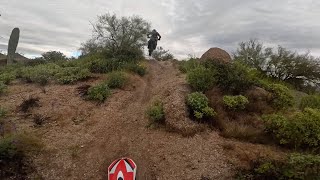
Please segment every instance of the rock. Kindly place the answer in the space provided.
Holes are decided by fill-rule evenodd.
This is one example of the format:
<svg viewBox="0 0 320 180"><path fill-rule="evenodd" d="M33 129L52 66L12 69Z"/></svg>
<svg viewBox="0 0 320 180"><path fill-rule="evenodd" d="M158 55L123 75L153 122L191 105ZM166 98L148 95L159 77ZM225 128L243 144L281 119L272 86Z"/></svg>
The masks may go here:
<svg viewBox="0 0 320 180"><path fill-rule="evenodd" d="M215 48L211 48L201 56L200 61L212 60L217 61L221 63L230 63L232 59L231 60L231 56L224 50L216 47Z"/></svg>

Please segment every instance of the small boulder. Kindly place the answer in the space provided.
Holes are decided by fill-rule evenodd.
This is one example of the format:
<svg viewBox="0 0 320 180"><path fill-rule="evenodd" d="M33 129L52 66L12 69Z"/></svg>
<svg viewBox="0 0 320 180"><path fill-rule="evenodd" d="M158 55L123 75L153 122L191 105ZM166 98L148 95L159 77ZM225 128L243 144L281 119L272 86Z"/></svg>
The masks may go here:
<svg viewBox="0 0 320 180"><path fill-rule="evenodd" d="M216 47L215 48L211 48L206 52L204 53L200 59L200 61L212 60L217 61L221 63L230 63L232 59L231 60L231 56L224 50Z"/></svg>

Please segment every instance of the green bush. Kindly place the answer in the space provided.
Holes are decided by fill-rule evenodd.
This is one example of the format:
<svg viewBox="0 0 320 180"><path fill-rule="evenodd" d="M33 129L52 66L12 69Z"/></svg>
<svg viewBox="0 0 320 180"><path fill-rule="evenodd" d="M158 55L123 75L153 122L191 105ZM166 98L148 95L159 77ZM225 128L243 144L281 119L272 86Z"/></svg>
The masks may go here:
<svg viewBox="0 0 320 180"><path fill-rule="evenodd" d="M319 150L320 144L320 110L312 109L307 109L302 112L295 113L295 114L288 118L281 115L270 115L263 118L265 122L266 128L266 132L270 133L279 143L285 145L296 148L309 148Z"/></svg>
<svg viewBox="0 0 320 180"><path fill-rule="evenodd" d="M127 76L124 72L119 71L115 71L113 72L112 72L108 74L108 78L107 82L108 86L112 89L117 88L123 88L127 81L128 81L128 77Z"/></svg>
<svg viewBox="0 0 320 180"><path fill-rule="evenodd" d="M18 63L13 63L15 64L12 64L0 67L0 74L12 74L16 75L17 70L19 70L24 67L22 64Z"/></svg>
<svg viewBox="0 0 320 180"><path fill-rule="evenodd" d="M128 47L121 49L117 49L116 52L109 51L105 49L103 55L106 57L112 58L114 57L122 61L129 62L133 62L138 61L142 59L144 59L144 55L142 50L139 48L133 47L129 48Z"/></svg>
<svg viewBox="0 0 320 180"><path fill-rule="evenodd" d="M88 99L103 102L110 96L111 96L111 91L107 84L105 83L101 83L103 84L99 84L95 86L89 88L88 91Z"/></svg>
<svg viewBox="0 0 320 180"><path fill-rule="evenodd" d="M107 73L113 71L119 70L124 66L124 62L121 61L117 59L113 58L114 59L96 59L91 61L88 66L89 66L89 68L90 72L95 73Z"/></svg>
<svg viewBox="0 0 320 180"><path fill-rule="evenodd" d="M53 63L49 63L47 64L43 64L32 67L26 67L21 70L21 75L20 73L21 78L27 82L32 83L38 83L42 85L43 85L47 84L49 80L53 79L54 75L60 71L61 69L61 67Z"/></svg>
<svg viewBox="0 0 320 180"><path fill-rule="evenodd" d="M182 73L186 73L193 69L194 69L200 66L199 60L195 59L192 59L191 57L191 59L187 61L183 61L179 62L180 66L179 64L179 69Z"/></svg>
<svg viewBox="0 0 320 180"><path fill-rule="evenodd" d="M272 102L271 102L274 108L280 109L284 109L290 107L292 107L294 104L294 98L292 94L291 93L289 88L281 84L271 83L267 83L260 81L260 84L263 88L272 93Z"/></svg>
<svg viewBox="0 0 320 180"><path fill-rule="evenodd" d="M150 120L152 120L152 121L160 124L164 123L165 119L165 115L163 107L163 103L159 100L157 100L148 108L147 113L147 114Z"/></svg>
<svg viewBox="0 0 320 180"><path fill-rule="evenodd" d="M188 82L194 90L204 92L211 89L215 84L215 72L202 66L200 66L188 71L187 76L187 80Z"/></svg>
<svg viewBox="0 0 320 180"><path fill-rule="evenodd" d="M320 155L310 155L298 154L296 153L288 155L286 159L282 160L259 159L255 161L251 162L251 170L242 172L238 174L238 179L311 179L319 179L320 175Z"/></svg>
<svg viewBox="0 0 320 180"><path fill-rule="evenodd" d="M126 69L131 72L135 73L141 76L144 76L146 73L147 69L144 65L135 63L129 63L125 65L125 69Z"/></svg>
<svg viewBox="0 0 320 180"><path fill-rule="evenodd" d="M59 83L64 84L70 84L78 81L83 80L89 77L90 77L90 73L88 69L84 69L79 67L68 67L64 68L60 68L62 69L55 75L55 77Z"/></svg>
<svg viewBox="0 0 320 180"><path fill-rule="evenodd" d="M247 67L243 65L238 62L235 62L231 64L226 64L208 60L204 62L205 67L211 69L216 72L216 76L215 76L217 83L220 87L226 91L227 91L238 94L247 90L254 85L255 81L255 77L256 71Z"/></svg>
<svg viewBox="0 0 320 180"><path fill-rule="evenodd" d="M15 73L2 73L4 74L0 74L0 81L1 81L5 84L7 85L12 81L15 79L16 79L16 77Z"/></svg>
<svg viewBox="0 0 320 180"><path fill-rule="evenodd" d="M306 96L302 98L300 105L300 109L311 108L316 109L320 109L320 96L318 95L308 95L310 96Z"/></svg>
<svg viewBox="0 0 320 180"><path fill-rule="evenodd" d="M208 99L204 94L199 92L194 92L196 93L192 93L187 96L187 104L192 111L193 111L193 115L198 119L201 119L207 117L213 117L216 115L215 111L211 108L209 106Z"/></svg>
<svg viewBox="0 0 320 180"><path fill-rule="evenodd" d="M6 91L7 87L1 80L0 82L0 96L2 94Z"/></svg>
<svg viewBox="0 0 320 180"><path fill-rule="evenodd" d="M238 109L242 110L245 109L247 104L249 104L249 100L244 96L241 95L237 96L224 96L223 99L224 104L230 109L234 110L238 110Z"/></svg>
<svg viewBox="0 0 320 180"><path fill-rule="evenodd" d="M23 64L26 66L37 66L38 65L47 63L47 61L46 61L42 58L35 58L37 59L33 59L29 61L24 62Z"/></svg>

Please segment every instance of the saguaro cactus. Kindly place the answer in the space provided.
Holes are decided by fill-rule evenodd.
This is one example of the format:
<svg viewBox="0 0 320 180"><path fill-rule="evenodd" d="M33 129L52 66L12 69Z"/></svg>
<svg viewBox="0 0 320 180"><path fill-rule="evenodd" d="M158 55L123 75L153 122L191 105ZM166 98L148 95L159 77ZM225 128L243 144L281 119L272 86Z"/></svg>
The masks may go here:
<svg viewBox="0 0 320 180"><path fill-rule="evenodd" d="M13 59L18 45L20 32L19 28L14 28L12 31L9 41L8 46L7 60L7 64L11 64L13 63Z"/></svg>

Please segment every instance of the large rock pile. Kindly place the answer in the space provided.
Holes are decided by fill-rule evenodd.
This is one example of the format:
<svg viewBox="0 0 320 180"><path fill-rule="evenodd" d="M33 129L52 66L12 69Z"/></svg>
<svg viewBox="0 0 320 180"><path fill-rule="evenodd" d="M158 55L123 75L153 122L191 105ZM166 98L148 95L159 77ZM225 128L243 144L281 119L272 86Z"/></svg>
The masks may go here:
<svg viewBox="0 0 320 180"><path fill-rule="evenodd" d="M201 61L212 60L217 61L221 63L230 63L232 59L231 60L231 56L224 50L216 47L215 48L211 48L206 52L204 53L200 59Z"/></svg>

